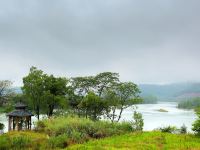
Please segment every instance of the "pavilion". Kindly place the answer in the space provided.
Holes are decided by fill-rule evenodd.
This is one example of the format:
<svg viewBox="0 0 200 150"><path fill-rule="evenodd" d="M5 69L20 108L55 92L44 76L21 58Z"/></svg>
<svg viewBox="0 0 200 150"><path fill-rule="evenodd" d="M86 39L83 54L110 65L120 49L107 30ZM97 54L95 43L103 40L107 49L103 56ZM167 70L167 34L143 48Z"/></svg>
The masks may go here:
<svg viewBox="0 0 200 150"><path fill-rule="evenodd" d="M17 130L17 131L22 130L31 130L31 118L33 115L32 113L27 110L26 111L27 105L24 104L20 102L15 105L15 110L7 114L8 118L8 131Z"/></svg>

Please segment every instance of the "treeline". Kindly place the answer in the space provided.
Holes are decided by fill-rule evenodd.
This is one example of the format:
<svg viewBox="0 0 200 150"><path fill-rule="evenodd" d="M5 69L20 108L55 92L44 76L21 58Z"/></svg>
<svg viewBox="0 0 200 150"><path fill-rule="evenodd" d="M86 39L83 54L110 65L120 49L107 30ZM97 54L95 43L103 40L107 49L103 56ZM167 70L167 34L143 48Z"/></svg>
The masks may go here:
<svg viewBox="0 0 200 150"><path fill-rule="evenodd" d="M197 98L192 98L185 100L179 102L178 104L178 108L189 109L194 109L200 107L200 97L195 97Z"/></svg>
<svg viewBox="0 0 200 150"><path fill-rule="evenodd" d="M99 120L102 116L112 121L119 121L124 110L125 109L130 106L141 102L142 100L139 96L140 91L137 85L131 82L120 82L118 73L106 72L100 73L94 76L76 77L70 78L60 77L56 77L53 75L49 75L40 70L35 67L31 67L28 75L23 78L22 94L18 94L12 97L11 102L6 101L6 104L13 103L22 102L28 105L28 108L36 115L39 121L41 114L45 114L49 117L57 114L68 113L72 113L82 117L89 118L93 120ZM119 110L119 114L116 113L118 109Z"/></svg>
<svg viewBox="0 0 200 150"><path fill-rule="evenodd" d="M152 95L145 95L147 96L142 96L143 101L141 102L144 104L156 104L158 102L158 98L156 96Z"/></svg>

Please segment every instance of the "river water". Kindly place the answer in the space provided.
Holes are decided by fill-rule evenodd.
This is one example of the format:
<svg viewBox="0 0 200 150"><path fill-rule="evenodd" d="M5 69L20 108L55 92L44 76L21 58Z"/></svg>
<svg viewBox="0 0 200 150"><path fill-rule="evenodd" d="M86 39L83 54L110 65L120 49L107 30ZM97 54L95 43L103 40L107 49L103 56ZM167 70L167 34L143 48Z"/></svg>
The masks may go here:
<svg viewBox="0 0 200 150"><path fill-rule="evenodd" d="M175 102L159 102L156 104L141 104L137 105L137 111L141 113L142 113L144 121L144 129L145 131L149 131L154 129L160 127L171 125L179 127L183 125L184 123L188 130L189 131L191 131L192 123L195 121L196 117L196 116L193 110L188 110L178 109L177 107L177 103ZM128 121L132 120L132 118L134 111L133 107L132 107L125 109L122 115L122 120ZM6 132L8 130L7 127L7 119L5 115L6 114L0 114L0 121L2 124L3 122L6 127L4 131ZM162 109L169 111L167 112L161 112L157 110ZM35 116L32 120L36 120Z"/></svg>
<svg viewBox="0 0 200 150"><path fill-rule="evenodd" d="M181 127L184 123L187 128L189 132L190 130L191 132L192 124L195 120L197 118L193 110L188 110L178 109L177 107L177 103L175 102L159 102L156 104L140 104L136 106L138 107L137 110L138 112L142 113L144 121L144 130L148 131L156 128L170 125L180 127ZM129 108L125 110L122 117L123 120L131 120L134 110L133 108ZM163 109L167 111L169 112L161 112L157 110L162 109Z"/></svg>

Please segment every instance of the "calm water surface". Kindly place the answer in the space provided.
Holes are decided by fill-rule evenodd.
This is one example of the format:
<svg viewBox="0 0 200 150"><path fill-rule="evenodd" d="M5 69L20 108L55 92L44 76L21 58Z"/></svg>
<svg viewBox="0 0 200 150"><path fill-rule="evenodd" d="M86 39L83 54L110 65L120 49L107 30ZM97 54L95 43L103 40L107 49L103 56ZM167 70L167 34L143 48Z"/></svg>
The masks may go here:
<svg viewBox="0 0 200 150"><path fill-rule="evenodd" d="M185 124L188 129L188 131L191 131L192 123L195 121L196 117L196 116L193 110L188 110L178 109L177 107L177 103L175 102L159 102L156 104L143 104L137 105L138 107L137 111L141 113L142 113L144 121L144 130L148 130L146 131L152 130L156 128L164 126L171 125L179 127ZM131 120L134 111L133 108L129 108L124 111L123 116L122 118L125 120ZM160 112L157 110L162 109L169 111L167 112Z"/></svg>
<svg viewBox="0 0 200 150"><path fill-rule="evenodd" d="M137 110L138 112L142 113L144 121L144 130L148 131L160 127L169 125L173 125L179 127L183 125L184 123L187 127L189 132L190 131L191 131L192 124L196 118L196 116L193 110L188 110L178 109L177 107L177 103L175 102L159 102L156 104L140 104L136 106L138 107ZM126 120L127 121L132 120L132 117L134 110L132 107L130 107L123 112L122 116L122 120ZM7 119L5 115L6 114L0 114L0 122L5 124L6 128L4 131L6 132L7 130ZM157 111L160 109L164 109L168 111L169 112L161 112ZM36 119L34 116L33 121L36 121Z"/></svg>

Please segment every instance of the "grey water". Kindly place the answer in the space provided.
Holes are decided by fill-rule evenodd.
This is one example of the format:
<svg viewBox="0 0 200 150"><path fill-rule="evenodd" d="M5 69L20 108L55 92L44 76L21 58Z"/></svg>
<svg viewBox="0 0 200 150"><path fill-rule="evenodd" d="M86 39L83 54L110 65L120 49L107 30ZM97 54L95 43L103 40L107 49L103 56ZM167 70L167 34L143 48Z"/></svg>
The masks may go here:
<svg viewBox="0 0 200 150"><path fill-rule="evenodd" d="M141 104L137 105L137 107L136 111L142 113L144 121L144 131L148 131L156 129L154 128L162 127L170 125L180 127L184 124L191 133L192 123L195 121L196 117L196 116L193 110L188 110L178 109L177 107L177 103L175 102L159 102L156 104ZM122 120L128 121L132 121L133 120L132 117L135 110L134 107L130 107L126 109L125 109L122 115ZM0 114L0 122L5 124L5 128L4 132L7 132L8 128L7 129L8 123L8 122L5 114ZM162 109L169 111L167 112L161 112L157 110ZM37 120L34 116L32 120L35 121Z"/></svg>
<svg viewBox="0 0 200 150"><path fill-rule="evenodd" d="M137 107L136 111L142 113L144 121L144 130L147 131L153 130L156 128L167 126L169 125L178 127L179 129L184 123L190 133L191 131L192 125L196 118L197 118L195 112L192 110L177 109L177 102L159 102L156 104L141 104L137 105L138 109ZM123 114L122 119L127 121L132 120L133 112L134 114L134 109L130 107L125 110ZM167 111L169 112L161 112L157 110L162 109L163 109Z"/></svg>

